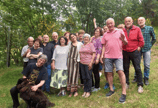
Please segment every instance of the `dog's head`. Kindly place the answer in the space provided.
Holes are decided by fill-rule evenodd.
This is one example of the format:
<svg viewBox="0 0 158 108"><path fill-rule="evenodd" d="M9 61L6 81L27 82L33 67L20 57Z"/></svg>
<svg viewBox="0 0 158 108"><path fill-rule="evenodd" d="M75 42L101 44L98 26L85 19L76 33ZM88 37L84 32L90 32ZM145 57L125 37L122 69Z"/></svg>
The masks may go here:
<svg viewBox="0 0 158 108"><path fill-rule="evenodd" d="M17 83L17 86L16 86L18 90L19 90L24 87L29 83L27 79L27 78L23 79L19 79Z"/></svg>

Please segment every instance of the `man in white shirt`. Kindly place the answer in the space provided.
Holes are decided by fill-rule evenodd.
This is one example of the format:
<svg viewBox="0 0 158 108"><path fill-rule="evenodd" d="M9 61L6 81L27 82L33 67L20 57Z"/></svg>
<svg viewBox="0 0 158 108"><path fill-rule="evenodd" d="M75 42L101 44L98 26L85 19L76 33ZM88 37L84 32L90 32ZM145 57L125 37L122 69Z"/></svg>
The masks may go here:
<svg viewBox="0 0 158 108"><path fill-rule="evenodd" d="M25 68L26 67L29 60L30 59L26 57L27 53L29 52L31 47L33 47L33 43L34 39L33 37L29 37L27 40L28 45L26 45L22 48L21 55L23 58L24 65L23 68Z"/></svg>

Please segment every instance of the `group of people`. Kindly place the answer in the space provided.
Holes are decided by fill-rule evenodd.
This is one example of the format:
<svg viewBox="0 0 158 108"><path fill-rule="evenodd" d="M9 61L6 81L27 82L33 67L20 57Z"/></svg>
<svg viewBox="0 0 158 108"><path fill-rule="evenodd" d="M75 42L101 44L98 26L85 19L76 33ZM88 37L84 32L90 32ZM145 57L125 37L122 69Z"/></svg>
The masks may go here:
<svg viewBox="0 0 158 108"><path fill-rule="evenodd" d="M121 96L119 100L122 103L126 101L126 89L128 89L130 84L129 77L129 72L130 62L131 60L135 70L135 79L131 82L137 82L138 89L138 93L143 93L143 81L142 72L140 66L141 57L143 54L144 68L144 84L147 85L149 84L150 60L151 48L156 41L156 37L153 28L145 25L145 17L138 17L138 23L139 27L133 25L133 19L130 17L126 17L124 20L125 25L121 23L116 29L115 22L113 18L108 18L106 21L106 25L102 28L96 26L96 19L93 20L95 27L94 32L94 36L91 36L83 30L81 30L77 33L73 33L67 32L62 36L58 39L58 33L53 31L52 36L53 41L49 41L49 35L40 36L34 40L32 36L27 39L28 45L24 46L22 50L21 56L23 57L24 64L24 68L22 73L24 78L29 78L32 73L36 70L39 72L36 79L36 85L32 86L32 90L35 91L39 88L48 93L50 93L50 88L60 89L60 92L56 95L61 96L65 96L66 92L65 87L69 93L69 97L74 96L78 96L78 89L79 81L83 85L84 91L82 97L88 98L91 94L91 92L96 92L100 90L100 84L99 67L103 65L104 69L104 74L106 79L105 88L111 88L107 94L106 92L106 97L109 97L116 92L114 90L113 80L114 76L113 74L114 68L118 74L122 88L122 92ZM13 101L13 107L19 107L18 96L18 91L15 86L10 90Z"/></svg>

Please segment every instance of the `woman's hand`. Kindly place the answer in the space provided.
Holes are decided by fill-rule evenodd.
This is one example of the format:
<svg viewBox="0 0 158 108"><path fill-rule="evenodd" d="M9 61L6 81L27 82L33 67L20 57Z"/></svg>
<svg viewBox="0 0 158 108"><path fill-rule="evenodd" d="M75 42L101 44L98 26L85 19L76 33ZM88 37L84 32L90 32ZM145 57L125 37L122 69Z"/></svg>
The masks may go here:
<svg viewBox="0 0 158 108"><path fill-rule="evenodd" d="M101 64L103 64L103 56L101 56L100 59Z"/></svg>
<svg viewBox="0 0 158 108"><path fill-rule="evenodd" d="M94 64L90 62L88 66L89 70L93 69L92 68L92 64Z"/></svg>
<svg viewBox="0 0 158 108"><path fill-rule="evenodd" d="M55 66L53 62L52 61L51 66L52 70L55 70Z"/></svg>
<svg viewBox="0 0 158 108"><path fill-rule="evenodd" d="M95 62L95 64L98 64L99 63L99 59L97 58Z"/></svg>

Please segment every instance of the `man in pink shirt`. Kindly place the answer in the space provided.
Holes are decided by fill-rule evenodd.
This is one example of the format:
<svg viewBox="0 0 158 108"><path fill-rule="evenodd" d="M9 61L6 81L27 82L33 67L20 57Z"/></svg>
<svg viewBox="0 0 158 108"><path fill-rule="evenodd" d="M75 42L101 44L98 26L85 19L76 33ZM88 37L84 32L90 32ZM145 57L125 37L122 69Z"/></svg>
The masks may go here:
<svg viewBox="0 0 158 108"><path fill-rule="evenodd" d="M122 94L119 100L120 104L121 103L125 102L126 98L126 84L125 75L123 71L123 61L122 46L127 44L127 41L123 31L115 28L115 23L113 18L110 18L106 20L106 23L109 30L105 33L104 34L101 42L103 46L102 51L101 57L101 61L102 63L102 58L105 58L105 72L107 72L107 77L110 89L110 91L105 95L108 97L114 94L113 85L113 74L112 76L113 68L113 62L116 66L116 70L119 76L120 81L122 86Z"/></svg>

